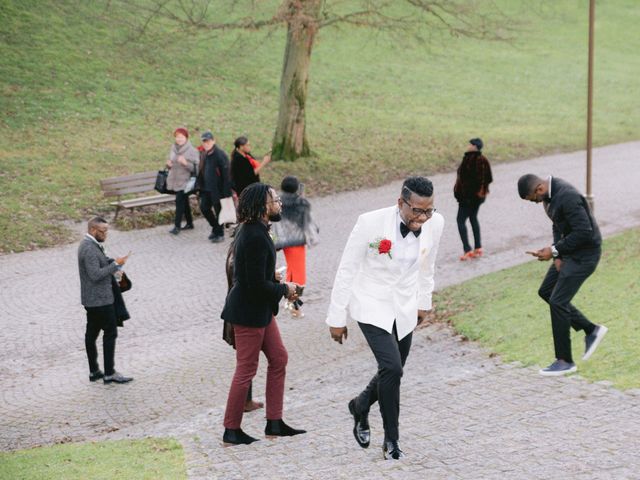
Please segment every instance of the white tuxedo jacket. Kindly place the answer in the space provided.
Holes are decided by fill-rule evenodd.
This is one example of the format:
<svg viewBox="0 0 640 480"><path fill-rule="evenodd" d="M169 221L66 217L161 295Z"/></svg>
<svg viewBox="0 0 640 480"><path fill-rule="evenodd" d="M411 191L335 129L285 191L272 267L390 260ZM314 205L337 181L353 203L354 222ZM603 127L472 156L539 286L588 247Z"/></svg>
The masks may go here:
<svg viewBox="0 0 640 480"><path fill-rule="evenodd" d="M434 281L435 261L445 219L437 212L423 225L419 241L418 260L404 271L399 263L385 254L381 254L369 245L382 239L392 240L391 256L393 257L393 247L400 233L396 225L398 207L394 206L362 214L358 219L346 244L334 282L326 324L333 327L345 327L348 317L358 322L374 325L391 333L395 321L399 340L414 330L417 324L417 310L431 310Z"/></svg>

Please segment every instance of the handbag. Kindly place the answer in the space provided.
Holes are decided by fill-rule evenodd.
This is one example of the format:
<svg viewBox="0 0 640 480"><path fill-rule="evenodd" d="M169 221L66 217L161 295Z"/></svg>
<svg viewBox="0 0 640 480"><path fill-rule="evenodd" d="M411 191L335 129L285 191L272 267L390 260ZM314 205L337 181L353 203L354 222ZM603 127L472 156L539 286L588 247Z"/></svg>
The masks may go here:
<svg viewBox="0 0 640 480"><path fill-rule="evenodd" d="M305 245L306 243L305 232L294 222L283 217L279 222L274 222L271 228L274 238L274 242L276 250L288 247Z"/></svg>
<svg viewBox="0 0 640 480"><path fill-rule="evenodd" d="M120 291L121 292L125 292L131 289L132 287L132 283L131 281L124 271L122 271L122 274L118 283Z"/></svg>
<svg viewBox="0 0 640 480"><path fill-rule="evenodd" d="M220 198L221 208L220 213L218 219L218 225L233 224L237 223L237 218L235 205L232 197Z"/></svg>
<svg viewBox="0 0 640 480"><path fill-rule="evenodd" d="M320 241L319 228L315 222L312 219L307 226L305 232L306 242L309 247L313 247L317 245Z"/></svg>
<svg viewBox="0 0 640 480"><path fill-rule="evenodd" d="M194 193L196 189L196 176L191 176L185 186L184 190L184 194L187 195Z"/></svg>
<svg viewBox="0 0 640 480"><path fill-rule="evenodd" d="M156 178L155 183L154 189L160 193L168 193L166 185L167 183L168 169L164 168L166 169L158 171Z"/></svg>

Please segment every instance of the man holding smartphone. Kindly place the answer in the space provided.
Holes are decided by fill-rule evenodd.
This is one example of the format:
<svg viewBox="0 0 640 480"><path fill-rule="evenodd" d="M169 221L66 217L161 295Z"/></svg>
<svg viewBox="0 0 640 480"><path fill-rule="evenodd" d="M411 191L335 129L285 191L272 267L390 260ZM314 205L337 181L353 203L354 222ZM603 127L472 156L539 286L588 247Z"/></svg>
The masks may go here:
<svg viewBox="0 0 640 480"><path fill-rule="evenodd" d="M585 331L585 349L582 359L587 360L594 352L608 330L604 325L596 325L589 321L571 302L581 286L595 270L601 255L601 235L597 224L583 195L566 181L550 176L545 180L530 173L519 178L518 185L519 194L522 199L537 203L542 202L546 213L552 221L553 237L553 244L538 250L527 252L542 261L554 259L538 291L539 295L550 307L556 361L538 373L545 376L558 376L576 372L577 368L572 357L570 329Z"/></svg>
<svg viewBox="0 0 640 480"><path fill-rule="evenodd" d="M103 244L107 237L108 227L107 221L101 217L94 217L88 223L88 232L78 248L78 260L81 290L81 301L86 311L87 322L85 337L85 346L90 370L89 381L94 382L102 378L105 384L131 382L133 378L124 376L116 371L114 367L114 358L117 333L117 319L114 292L115 274L120 271L130 255L112 259L105 254ZM102 329L103 333L104 373L99 367L96 341Z"/></svg>

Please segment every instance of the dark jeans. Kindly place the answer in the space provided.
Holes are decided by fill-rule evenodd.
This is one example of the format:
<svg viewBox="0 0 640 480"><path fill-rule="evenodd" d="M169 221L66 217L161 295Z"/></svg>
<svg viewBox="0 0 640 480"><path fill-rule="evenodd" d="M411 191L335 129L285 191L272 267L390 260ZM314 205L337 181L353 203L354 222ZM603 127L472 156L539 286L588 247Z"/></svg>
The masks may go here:
<svg viewBox="0 0 640 480"><path fill-rule="evenodd" d="M178 191L176 194L176 207L174 223L175 227L179 229L181 228L182 217L184 216L187 224L192 224L193 222L192 214L189 200L189 196L182 191Z"/></svg>
<svg viewBox="0 0 640 480"><path fill-rule="evenodd" d="M356 410L362 414L368 413L371 406L378 400L383 422L386 441L397 441L399 437L398 423L400 404L400 387L403 370L412 343L412 333L398 341L395 325L392 334L378 327L363 323L358 323L378 363L378 370L367 386L356 398Z"/></svg>
<svg viewBox="0 0 640 480"><path fill-rule="evenodd" d="M114 359L117 330L115 310L114 305L110 305L95 307L85 307L87 317L87 321L85 337L85 345L89 366L90 372L94 372L99 369L98 356L96 341L101 330L103 331L103 341L104 371L105 375L112 375L114 371Z"/></svg>
<svg viewBox="0 0 640 480"><path fill-rule="evenodd" d="M200 191L200 210L212 228L212 233L216 236L224 236L223 226L218 223L218 219L221 209L221 204L218 198L214 198L213 192L204 191Z"/></svg>
<svg viewBox="0 0 640 480"><path fill-rule="evenodd" d="M463 244L464 251L467 252L471 251L472 249L469 243L466 225L466 220L469 219L472 228L474 239L475 248L478 249L482 247L481 243L480 228L477 216L481 202L468 202L462 201L459 205L457 216L457 222L459 234Z"/></svg>
<svg viewBox="0 0 640 480"><path fill-rule="evenodd" d="M555 265L551 265L538 291L539 296L548 303L550 307L555 353L557 359L562 359L568 362L573 362L571 348L570 327L577 331L582 329L588 335L592 333L596 325L592 323L577 309L572 305L571 301L583 283L595 270L600 258L600 251L598 248L592 255L588 255L583 258L564 258L560 272L556 270Z"/></svg>

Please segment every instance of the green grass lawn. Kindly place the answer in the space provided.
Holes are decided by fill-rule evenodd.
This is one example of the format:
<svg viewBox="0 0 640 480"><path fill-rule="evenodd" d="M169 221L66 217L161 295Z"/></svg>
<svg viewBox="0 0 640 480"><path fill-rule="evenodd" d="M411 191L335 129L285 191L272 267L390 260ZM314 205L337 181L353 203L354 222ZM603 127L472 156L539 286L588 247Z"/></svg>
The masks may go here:
<svg viewBox="0 0 640 480"><path fill-rule="evenodd" d="M98 188L98 179L159 168L164 162L176 125L185 125L195 133L211 128L227 151L236 135L249 134L257 154L268 150L274 132L285 35L283 28L270 32L185 32L165 23L152 26L145 37L132 39L123 22L131 20L131 11L120 2L68 0L6 0L0 4L0 222L0 254L64 242L69 234L62 221L86 219L91 212L111 211ZM480 135L485 141L487 157L496 162L582 148L585 142L587 33L588 1L549 2L498 0L520 25L514 43L493 43L435 34L430 44L388 33L343 26L322 30L313 53L308 100L308 137L315 156L295 162L271 164L262 178L276 185L285 173L298 174L311 195L382 184L410 173L430 174L456 166L469 138ZM640 115L640 63L629 35L640 22L640 4L635 0L612 0L597 4L594 138L596 146L637 139Z"/></svg>
<svg viewBox="0 0 640 480"><path fill-rule="evenodd" d="M519 361L526 365L547 366L554 358L549 308L536 293L550 263L533 261L524 265L481 277L457 286L446 289L437 296L438 317L448 319L460 333L499 354L505 362ZM579 374L592 381L609 380L620 389L640 388L640 332L637 327L640 302L640 229L635 229L605 241L602 259L596 271L581 288L573 303L593 322L605 324L610 330L596 352L587 362L580 361L584 348L584 332L572 332L573 352Z"/></svg>
<svg viewBox="0 0 640 480"><path fill-rule="evenodd" d="M182 448L175 440L159 439L144 439L146 440L67 444L50 446L12 452L0 452L0 478L15 480L62 480L135 480L139 479L156 480L162 479L178 480L187 478Z"/></svg>

